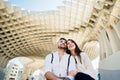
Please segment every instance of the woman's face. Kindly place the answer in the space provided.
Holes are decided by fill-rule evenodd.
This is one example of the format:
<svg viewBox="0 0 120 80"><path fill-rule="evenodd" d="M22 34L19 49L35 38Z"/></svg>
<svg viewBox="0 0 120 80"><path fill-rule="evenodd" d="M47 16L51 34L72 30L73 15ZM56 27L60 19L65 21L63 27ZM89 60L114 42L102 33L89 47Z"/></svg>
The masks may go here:
<svg viewBox="0 0 120 80"><path fill-rule="evenodd" d="M75 49L75 45L72 41L68 40L67 42L67 46L70 51Z"/></svg>

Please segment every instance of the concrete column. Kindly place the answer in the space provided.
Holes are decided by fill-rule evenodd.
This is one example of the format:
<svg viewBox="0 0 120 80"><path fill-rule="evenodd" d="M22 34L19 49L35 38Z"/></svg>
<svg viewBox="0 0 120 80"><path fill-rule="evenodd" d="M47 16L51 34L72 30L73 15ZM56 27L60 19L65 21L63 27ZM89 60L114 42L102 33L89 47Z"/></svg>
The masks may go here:
<svg viewBox="0 0 120 80"><path fill-rule="evenodd" d="M113 53L111 49L110 43L107 37L105 30L104 29L100 31L99 39L100 45L100 59L101 59L105 58Z"/></svg>
<svg viewBox="0 0 120 80"><path fill-rule="evenodd" d="M110 42L111 47L113 52L116 52L120 50L120 38L119 40L118 36L113 28L112 29L108 28L105 30L107 31Z"/></svg>
<svg viewBox="0 0 120 80"><path fill-rule="evenodd" d="M7 64L10 59L11 58L9 58L5 56L0 56L0 67L5 68Z"/></svg>
<svg viewBox="0 0 120 80"><path fill-rule="evenodd" d="M116 33L120 40L120 21L115 25L116 24L111 24L114 29Z"/></svg>
<svg viewBox="0 0 120 80"><path fill-rule="evenodd" d="M84 31L82 36L79 37L81 37L79 45L80 45L80 48L84 48L83 47L85 43L85 38L90 34L91 30L91 28L86 28L85 31Z"/></svg>

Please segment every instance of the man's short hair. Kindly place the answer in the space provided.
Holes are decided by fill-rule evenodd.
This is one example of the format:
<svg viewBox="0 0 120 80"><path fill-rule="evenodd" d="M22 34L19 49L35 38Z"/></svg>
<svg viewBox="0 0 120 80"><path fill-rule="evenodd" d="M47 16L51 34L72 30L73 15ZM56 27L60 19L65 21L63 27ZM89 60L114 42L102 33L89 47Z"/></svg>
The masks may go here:
<svg viewBox="0 0 120 80"><path fill-rule="evenodd" d="M61 38L58 40L65 40L67 44L67 40L65 38Z"/></svg>

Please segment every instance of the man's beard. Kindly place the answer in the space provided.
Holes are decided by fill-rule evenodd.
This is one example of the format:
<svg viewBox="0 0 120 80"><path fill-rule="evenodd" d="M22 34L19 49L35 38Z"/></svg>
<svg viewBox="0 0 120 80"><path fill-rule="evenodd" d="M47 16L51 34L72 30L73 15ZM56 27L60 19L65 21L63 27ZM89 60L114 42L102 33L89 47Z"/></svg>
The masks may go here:
<svg viewBox="0 0 120 80"><path fill-rule="evenodd" d="M59 49L63 49L66 50L68 48L64 47L58 46Z"/></svg>

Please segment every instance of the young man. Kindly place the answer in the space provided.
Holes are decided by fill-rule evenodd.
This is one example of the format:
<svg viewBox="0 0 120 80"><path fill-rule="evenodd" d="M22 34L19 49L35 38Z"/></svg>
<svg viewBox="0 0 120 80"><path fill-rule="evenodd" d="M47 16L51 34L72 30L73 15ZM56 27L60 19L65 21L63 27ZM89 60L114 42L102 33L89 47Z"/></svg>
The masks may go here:
<svg viewBox="0 0 120 80"><path fill-rule="evenodd" d="M72 80L74 75L75 75L74 73L76 70L75 65L75 61L73 57L66 53L67 45L67 40L64 38L60 38L57 44L57 48L58 47L57 51L46 56L45 61L45 76L47 80Z"/></svg>

